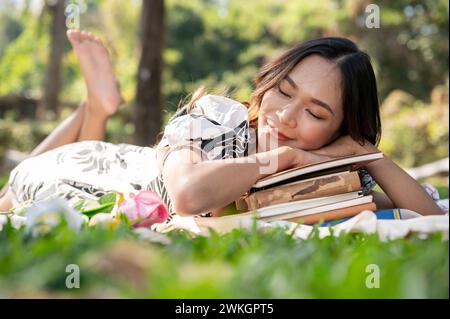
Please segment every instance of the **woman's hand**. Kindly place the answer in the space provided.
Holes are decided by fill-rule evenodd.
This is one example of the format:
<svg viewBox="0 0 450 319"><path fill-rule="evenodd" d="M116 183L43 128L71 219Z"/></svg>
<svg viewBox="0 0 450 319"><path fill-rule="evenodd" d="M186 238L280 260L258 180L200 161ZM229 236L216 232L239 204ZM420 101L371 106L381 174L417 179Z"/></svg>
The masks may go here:
<svg viewBox="0 0 450 319"><path fill-rule="evenodd" d="M366 140L365 141L364 145L362 145L353 139L348 135L339 138L333 142L319 149L312 151L312 153L320 155L328 156L332 158L347 156L365 154L371 152L375 152L379 150L372 144Z"/></svg>
<svg viewBox="0 0 450 319"><path fill-rule="evenodd" d="M286 149L284 150L290 154L289 168L297 167L301 167L310 164L326 161L332 159L332 157L326 155L318 154L300 149L284 146L282 147Z"/></svg>

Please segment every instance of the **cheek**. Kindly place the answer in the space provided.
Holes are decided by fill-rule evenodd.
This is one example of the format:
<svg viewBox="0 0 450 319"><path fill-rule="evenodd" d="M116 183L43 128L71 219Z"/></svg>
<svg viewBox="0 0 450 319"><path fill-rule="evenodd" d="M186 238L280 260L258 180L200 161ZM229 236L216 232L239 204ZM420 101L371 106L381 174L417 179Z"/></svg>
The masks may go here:
<svg viewBox="0 0 450 319"><path fill-rule="evenodd" d="M325 137L324 131L314 125L304 125L299 129L300 131L301 140L302 144L303 144L301 148L305 150L311 150L319 148L323 145L324 145Z"/></svg>
<svg viewBox="0 0 450 319"><path fill-rule="evenodd" d="M299 147L305 150L312 150L320 148L326 144L333 135L335 131L334 126L327 122L318 122L314 120L310 119L303 119L300 124L298 128L299 140L302 145L299 145ZM305 117L309 115L306 114Z"/></svg>
<svg viewBox="0 0 450 319"><path fill-rule="evenodd" d="M266 114L274 112L279 108L282 102L279 97L278 97L274 94L273 90L268 90L265 94L261 102L260 111L261 112Z"/></svg>
<svg viewBox="0 0 450 319"><path fill-rule="evenodd" d="M258 113L258 127L261 128L265 126L266 121L267 117L271 117L274 112L276 112L276 107L278 102L276 98L272 93L271 91L268 91L264 96L261 102L260 107Z"/></svg>

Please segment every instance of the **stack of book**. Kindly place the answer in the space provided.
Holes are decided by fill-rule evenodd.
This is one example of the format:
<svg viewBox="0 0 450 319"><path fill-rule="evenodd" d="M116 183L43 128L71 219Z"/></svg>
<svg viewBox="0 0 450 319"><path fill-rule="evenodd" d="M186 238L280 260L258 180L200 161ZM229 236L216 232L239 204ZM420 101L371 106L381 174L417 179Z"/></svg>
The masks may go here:
<svg viewBox="0 0 450 319"><path fill-rule="evenodd" d="M372 196L363 194L359 173L357 169L365 164L383 157L382 152L374 152L365 154L342 157L291 169L268 176L260 180L245 194L235 202L236 206L242 217L249 215L265 221L285 220L307 224L311 224L336 220L353 216L365 210L375 211L376 207Z"/></svg>

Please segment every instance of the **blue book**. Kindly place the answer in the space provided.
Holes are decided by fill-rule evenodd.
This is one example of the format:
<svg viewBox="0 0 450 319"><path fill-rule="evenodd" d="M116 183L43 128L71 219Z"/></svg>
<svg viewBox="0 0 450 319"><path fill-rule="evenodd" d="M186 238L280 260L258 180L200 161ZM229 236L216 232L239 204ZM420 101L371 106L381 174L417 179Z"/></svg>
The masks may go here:
<svg viewBox="0 0 450 319"><path fill-rule="evenodd" d="M421 215L417 213L410 210L397 208L392 209L378 210L374 212L377 218L377 219L384 220L394 220L407 219L409 218L421 216ZM332 226L336 225L350 219L354 217L353 215L352 217L348 217L336 220L324 222L320 224L321 227L325 227Z"/></svg>

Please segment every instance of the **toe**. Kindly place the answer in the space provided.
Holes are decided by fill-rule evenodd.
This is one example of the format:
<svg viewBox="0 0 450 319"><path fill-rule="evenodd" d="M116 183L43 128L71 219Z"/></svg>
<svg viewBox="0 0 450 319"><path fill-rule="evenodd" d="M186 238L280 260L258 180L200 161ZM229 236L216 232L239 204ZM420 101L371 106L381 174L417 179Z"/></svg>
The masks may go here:
<svg viewBox="0 0 450 319"><path fill-rule="evenodd" d="M95 37L90 31L89 33L88 31L86 40L93 42L95 42Z"/></svg>
<svg viewBox="0 0 450 319"><path fill-rule="evenodd" d="M83 31L82 33L81 31L80 37L80 41L84 42L85 41L89 40L89 38L88 33Z"/></svg>
<svg viewBox="0 0 450 319"><path fill-rule="evenodd" d="M108 53L107 49L106 48L103 43L103 42L99 37L95 36L92 37L92 42L95 43L95 47L99 50L104 53Z"/></svg>
<svg viewBox="0 0 450 319"><path fill-rule="evenodd" d="M97 36L94 36L93 39L97 44L102 44L102 40Z"/></svg>
<svg viewBox="0 0 450 319"><path fill-rule="evenodd" d="M67 36L70 42L74 45L78 44L80 41L81 36L81 32L77 29L69 29L67 32Z"/></svg>

